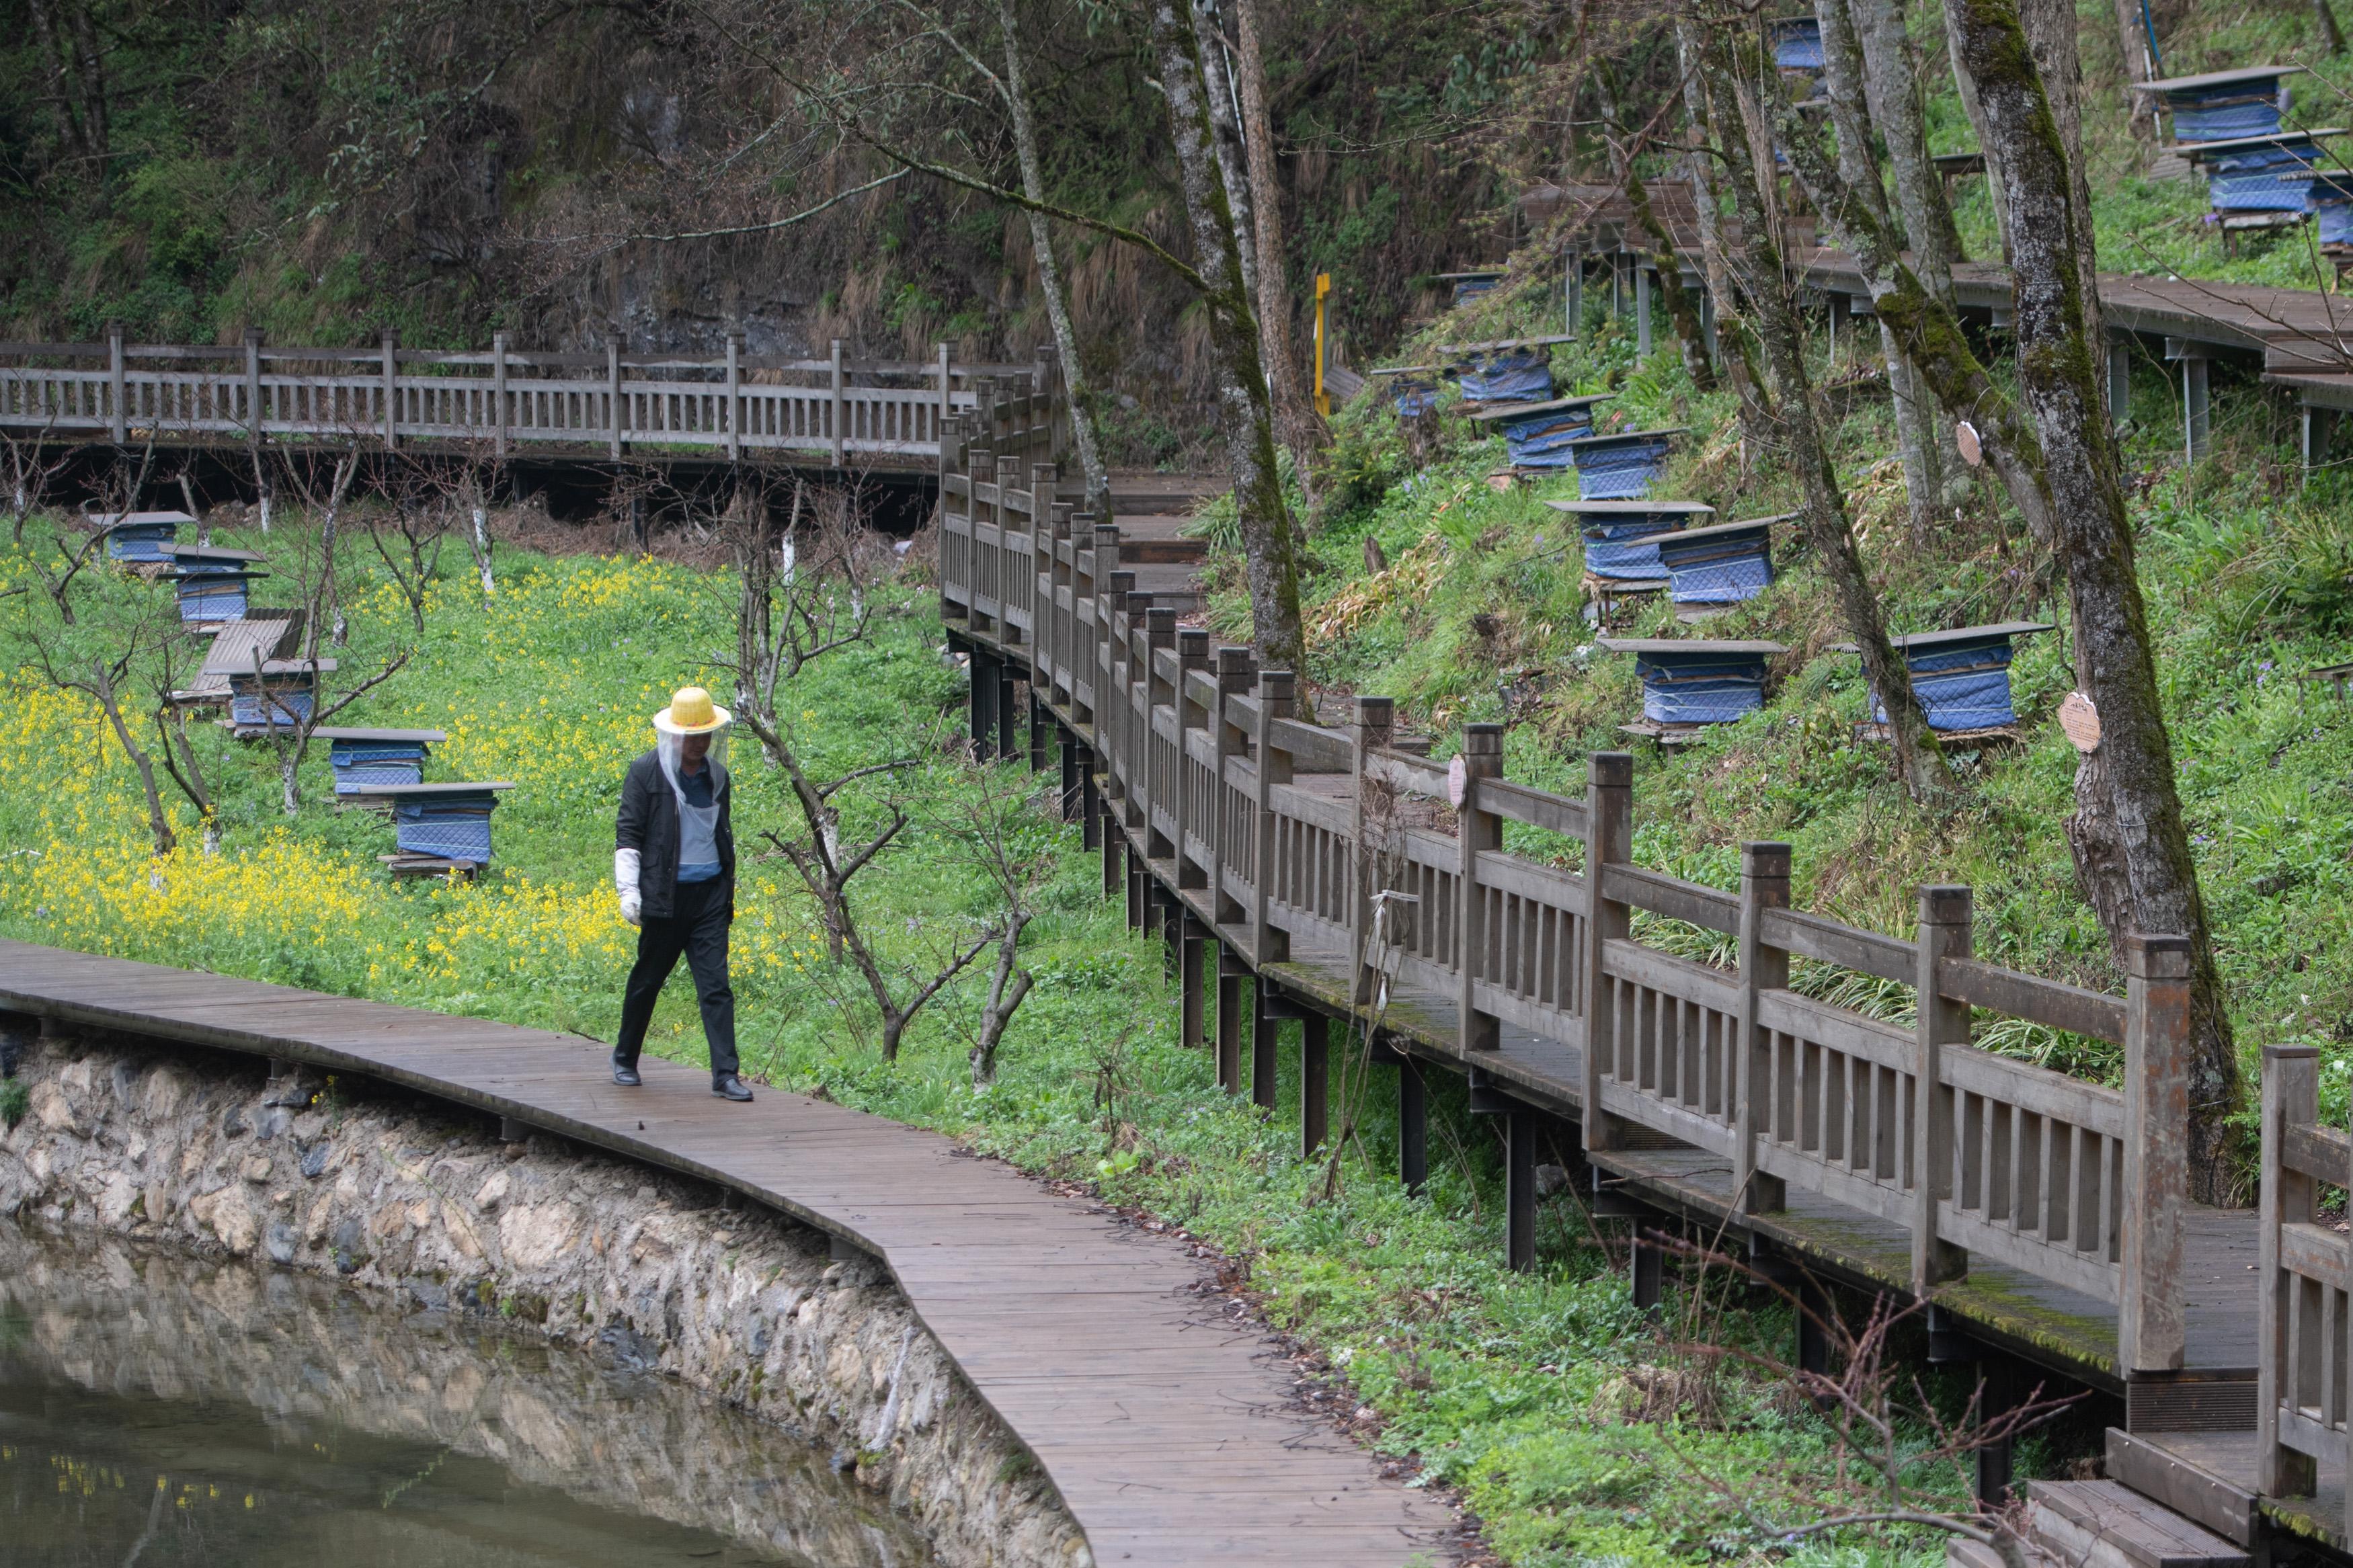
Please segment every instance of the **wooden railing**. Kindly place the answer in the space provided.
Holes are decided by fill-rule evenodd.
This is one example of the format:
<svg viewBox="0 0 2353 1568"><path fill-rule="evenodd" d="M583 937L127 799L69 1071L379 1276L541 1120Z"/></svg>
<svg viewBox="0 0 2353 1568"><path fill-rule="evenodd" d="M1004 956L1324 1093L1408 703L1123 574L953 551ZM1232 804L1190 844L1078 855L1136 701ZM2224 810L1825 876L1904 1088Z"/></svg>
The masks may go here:
<svg viewBox="0 0 2353 1568"><path fill-rule="evenodd" d="M115 335L103 344L0 343L0 425L12 430L132 442L356 441L389 447L414 441L470 444L500 459L517 448L557 448L617 459L629 450L741 457L766 454L820 454L835 467L874 458L935 466L944 422L960 412L1051 381L1047 359L1029 366L959 364L944 343L931 363L849 361L838 339L824 361L746 357L733 336L722 360L517 352L499 334L487 353L401 350L389 335L373 351L267 346L254 334L237 347L138 345Z"/></svg>
<svg viewBox="0 0 2353 1568"><path fill-rule="evenodd" d="M2265 1047L2263 1097L2258 1331L2258 1488L2267 1497L2312 1496L2317 1489L2317 1466L2343 1467L2348 1458L2348 1313L2353 1313L2353 1271L2348 1271L2349 1237L2322 1215L2323 1188L2342 1195L2353 1182L2353 1137L2318 1122L2318 1051L2309 1046ZM2353 1527L2353 1495L2348 1495L2348 1527Z"/></svg>
<svg viewBox="0 0 2353 1568"><path fill-rule="evenodd" d="M942 610L983 659L1025 666L1034 692L1089 750L1111 813L1162 878L1208 908L1219 943L1261 967L1311 953L1337 963L1360 1004L1393 985L1421 1018L1451 1019L1459 1059L1473 1067L1517 1030L1553 1048L1562 1098L1580 1105L1587 1147L1606 1156L1635 1125L1723 1157L1743 1211L1779 1210L1792 1189L1818 1194L1909 1233L1914 1289L1925 1293L1979 1259L2017 1268L2116 1308L2122 1372L2161 1372L2182 1365L2188 947L2179 937L2137 937L2127 944L2128 994L2120 999L1976 961L1968 888L1925 888L1910 942L1790 908L1788 847L1747 845L1736 894L1632 865L1631 758L1594 754L1582 800L1506 781L1499 726L1467 725L1458 757L1440 763L1394 732L1389 701L1358 697L1347 729L1299 721L1290 672L1257 668L1244 648L1221 648L1134 589L1115 526L1080 510L1054 425L1026 405L955 419L942 486ZM1972 1044L1977 1016L2024 1019L2123 1047L2129 1068L2121 1090L2042 1069ZM1825 1001L1791 984L1796 962L1907 985L1919 1004L1910 1028ZM1680 956L1636 935L1638 914L1730 938L1730 965ZM1506 824L1548 836L1559 855L1506 849Z"/></svg>

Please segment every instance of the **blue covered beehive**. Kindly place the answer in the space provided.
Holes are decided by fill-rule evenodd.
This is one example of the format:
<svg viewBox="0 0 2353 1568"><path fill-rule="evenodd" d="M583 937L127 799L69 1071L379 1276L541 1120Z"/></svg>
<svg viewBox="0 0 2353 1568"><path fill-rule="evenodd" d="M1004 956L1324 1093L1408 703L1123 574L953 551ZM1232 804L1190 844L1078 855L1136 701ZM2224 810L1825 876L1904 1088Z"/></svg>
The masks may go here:
<svg viewBox="0 0 2353 1568"><path fill-rule="evenodd" d="M258 573L266 559L262 552L202 543L193 544L168 542L160 547L159 555L180 573L230 572Z"/></svg>
<svg viewBox="0 0 2353 1568"><path fill-rule="evenodd" d="M1430 382L1401 377L1393 384L1392 395L1398 417L1409 420L1422 417L1433 412L1437 405L1437 388Z"/></svg>
<svg viewBox="0 0 2353 1568"><path fill-rule="evenodd" d="M134 563L161 562L165 558L162 547L174 542L180 525L195 523L195 519L175 510L99 514L91 519L104 537L106 553L110 559Z"/></svg>
<svg viewBox="0 0 2353 1568"><path fill-rule="evenodd" d="M1554 390L1548 353L1542 351L1514 350L1472 356L1461 370L1459 381L1465 404L1527 404L1550 400Z"/></svg>
<svg viewBox="0 0 2353 1568"><path fill-rule="evenodd" d="M1768 658L1787 651L1785 646L1771 642L1676 639L1602 638L1599 645L1612 651L1634 653L1643 689L1643 720L1650 725L1679 727L1732 722L1761 709Z"/></svg>
<svg viewBox="0 0 2353 1568"><path fill-rule="evenodd" d="M228 672L229 727L242 738L297 729L307 723L315 709L318 674L336 668L333 659L287 659L265 661L259 668L234 669Z"/></svg>
<svg viewBox="0 0 2353 1568"><path fill-rule="evenodd" d="M328 740L336 795L345 797L374 794L386 787L418 784L430 746L447 739L442 731L427 730L322 728L314 731L314 737Z"/></svg>
<svg viewBox="0 0 2353 1568"><path fill-rule="evenodd" d="M2189 148L2187 154L2208 174L2210 208L2217 214L2258 213L2300 214L2309 209L2308 195L2320 153L2314 137L2337 133L2332 128L2310 132L2288 132L2202 144Z"/></svg>
<svg viewBox="0 0 2353 1568"><path fill-rule="evenodd" d="M193 570L183 568L174 574L179 616L184 626L213 626L244 619L248 611L249 584L267 574L223 570Z"/></svg>
<svg viewBox="0 0 2353 1568"><path fill-rule="evenodd" d="M371 793L390 800L396 853L390 860L396 871L454 866L479 868L488 863L491 855L491 820L500 793L513 786L507 783L394 784Z"/></svg>
<svg viewBox="0 0 2353 1568"><path fill-rule="evenodd" d="M1483 409L1471 416L1476 422L1503 430L1510 462L1520 468L1564 469L1571 466L1570 443L1591 434L1593 406L1613 395L1605 394Z"/></svg>
<svg viewBox="0 0 2353 1568"><path fill-rule="evenodd" d="M1659 538L1714 516L1714 509L1703 503L1682 501L1550 501L1547 505L1575 519L1585 541L1585 573L1607 586L1630 591L1654 590L1668 585L1667 573L1659 557Z"/></svg>
<svg viewBox="0 0 2353 1568"><path fill-rule="evenodd" d="M1570 442L1570 452L1578 475L1580 498L1588 500L1640 500L1648 497L1651 485L1662 479L1673 436L1682 433L1681 427L1590 436Z"/></svg>
<svg viewBox="0 0 2353 1568"><path fill-rule="evenodd" d="M2288 95L2283 80L2292 68L2263 66L2132 84L2134 92L2147 93L2170 119L2174 142L2183 146L2279 134Z"/></svg>
<svg viewBox="0 0 2353 1568"><path fill-rule="evenodd" d="M1894 637L1890 641L1905 660L1915 695L1932 731L1948 735L2005 729L2016 722L2010 676L2014 638L2052 629L2049 623L2010 622ZM1887 717L1878 693L1873 693L1873 721L1884 725ZM1857 651L1852 643L1838 645L1843 651Z"/></svg>
<svg viewBox="0 0 2353 1568"><path fill-rule="evenodd" d="M1737 521L1661 535L1654 544L1661 563L1670 580L1672 602L1679 606L1724 606L1751 599L1771 584L1770 530L1772 523L1787 521L1788 514Z"/></svg>
<svg viewBox="0 0 2353 1568"><path fill-rule="evenodd" d="M1795 90L1793 95L1802 100L1813 98L1823 89L1825 66L1824 48L1818 19L1810 16L1781 19L1768 25L1775 68Z"/></svg>
<svg viewBox="0 0 2353 1568"><path fill-rule="evenodd" d="M1451 284L1451 305L1459 306L1490 292L1502 279L1505 274L1503 268L1482 268L1469 271L1436 275L1439 280Z"/></svg>
<svg viewBox="0 0 2353 1568"><path fill-rule="evenodd" d="M2316 216L2316 241L2323 247L2353 246L2353 174L2337 171L2316 171L2306 184L2306 203Z"/></svg>

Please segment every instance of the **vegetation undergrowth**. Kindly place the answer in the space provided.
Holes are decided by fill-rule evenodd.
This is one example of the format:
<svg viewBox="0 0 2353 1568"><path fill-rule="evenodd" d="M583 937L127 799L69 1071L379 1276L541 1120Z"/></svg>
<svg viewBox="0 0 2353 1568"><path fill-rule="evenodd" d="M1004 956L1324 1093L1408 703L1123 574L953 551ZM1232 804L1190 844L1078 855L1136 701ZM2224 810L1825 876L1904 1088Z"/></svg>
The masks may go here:
<svg viewBox="0 0 2353 1568"><path fill-rule="evenodd" d="M828 959L812 908L779 861L746 863L735 935L735 974L747 1067L766 1081L944 1131L1052 1179L1092 1184L1109 1202L1146 1211L1238 1259L1230 1283L1355 1388L1350 1425L1411 1477L1461 1488L1495 1552L1513 1563L1688 1561L1783 1554L1693 1474L1830 1464L1822 1425L1768 1377L1684 1369L1685 1317L1653 1325L1631 1310L1621 1268L1566 1194L1545 1205L1539 1270L1517 1277L1501 1267L1500 1163L1492 1121L1471 1117L1459 1088L1433 1094L1433 1180L1414 1198L1396 1184L1392 1070L1352 1062L1335 1125L1356 1112L1335 1195L1297 1146L1296 1054L1284 1051L1282 1108L1271 1120L1218 1091L1208 1054L1175 1043L1176 1002L1155 946L1131 939L1073 830L1050 820L1050 786L1012 768L976 769L955 739L964 695L927 591L904 581L882 588L871 641L809 667L794 688L787 715L809 765L830 770L912 756L900 790L916 823L862 892L886 960L915 965L988 912L989 888L953 851L956 813L989 788L1039 789L1021 832L1044 877L1025 954L1039 986L1013 1026L996 1084L976 1090L964 1060L979 986L966 982L915 1026L895 1068L879 1059L870 1002ZM411 645L413 662L343 722L444 728L427 778L513 780L493 823L497 861L480 883L393 883L375 861L391 835L378 816L332 809L322 742L304 770L304 809L283 816L270 752L199 725L196 751L220 797L221 843L208 855L185 805L175 853L153 858L138 783L92 701L49 688L29 668L29 638L102 641L153 608L169 588L110 570L80 590L71 633L41 609L11 616L0 656L0 932L22 940L176 963L610 1039L632 942L609 889L611 822L619 777L672 687L693 679L727 689L712 659L732 638L733 577L659 560L502 552L497 595L485 603L463 572L435 584L421 639L392 585L349 563L350 669ZM1764 1353L1785 1353L1792 1321L1783 1308L1749 1305L1720 1277L1706 1291L1714 1336ZM744 736L733 752L740 841L792 820L776 776ZM650 1048L700 1061L701 1029L682 972L658 1010ZM1874 1561L1888 1549L1808 1544L1800 1560ZM216 532L216 542L292 552L285 513L274 535ZM601 1052L584 1039L580 1070L601 1073Z"/></svg>

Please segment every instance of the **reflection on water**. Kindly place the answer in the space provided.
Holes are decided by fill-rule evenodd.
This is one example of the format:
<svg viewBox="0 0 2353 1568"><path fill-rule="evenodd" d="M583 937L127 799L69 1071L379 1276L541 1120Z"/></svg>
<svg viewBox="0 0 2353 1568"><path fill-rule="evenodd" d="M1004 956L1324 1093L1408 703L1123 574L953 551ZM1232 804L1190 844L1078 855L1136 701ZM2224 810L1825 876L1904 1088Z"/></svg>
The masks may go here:
<svg viewBox="0 0 2353 1568"><path fill-rule="evenodd" d="M0 1222L0 1565L246 1568L540 1568L543 1565L796 1563L837 1568L914 1568L933 1563L919 1533L788 1434L732 1409L706 1406L687 1390L473 1318L385 1311L329 1284L244 1265L198 1263L85 1237L47 1241Z"/></svg>

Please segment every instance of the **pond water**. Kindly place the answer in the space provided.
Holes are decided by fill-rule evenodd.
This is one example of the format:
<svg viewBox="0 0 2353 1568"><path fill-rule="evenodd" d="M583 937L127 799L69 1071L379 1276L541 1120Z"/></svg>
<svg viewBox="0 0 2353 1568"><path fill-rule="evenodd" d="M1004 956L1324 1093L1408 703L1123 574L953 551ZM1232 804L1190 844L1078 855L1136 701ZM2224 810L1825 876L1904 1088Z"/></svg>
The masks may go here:
<svg viewBox="0 0 2353 1568"><path fill-rule="evenodd" d="M814 1447L738 1410L706 1404L679 1385L470 1315L399 1311L325 1282L242 1264L202 1262L91 1237L44 1238L0 1221L0 1565L248 1568L540 1568L543 1565L823 1564L823 1568L922 1568L934 1562L919 1532Z"/></svg>

